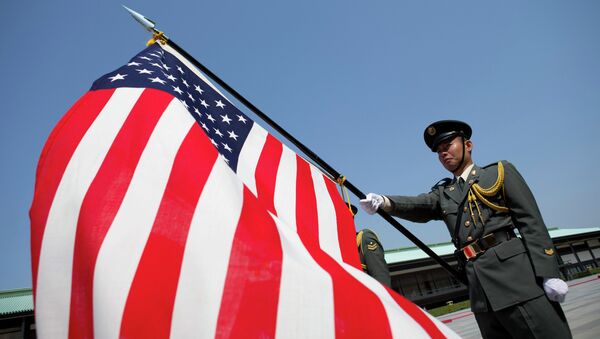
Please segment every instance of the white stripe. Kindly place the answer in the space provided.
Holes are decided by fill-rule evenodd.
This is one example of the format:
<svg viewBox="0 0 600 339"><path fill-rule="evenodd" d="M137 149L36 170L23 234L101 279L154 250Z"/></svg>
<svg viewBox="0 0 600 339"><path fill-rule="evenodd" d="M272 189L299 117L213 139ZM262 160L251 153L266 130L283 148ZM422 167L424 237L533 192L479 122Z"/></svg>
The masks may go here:
<svg viewBox="0 0 600 339"><path fill-rule="evenodd" d="M332 280L328 273L321 268L309 254L295 231L281 220L275 217L276 223L281 240L283 256L276 329L276 338L335 338L335 333L334 301Z"/></svg>
<svg viewBox="0 0 600 339"><path fill-rule="evenodd" d="M255 176L256 168L267 137L268 132L256 123L254 123L240 152L236 171L240 179L256 197L257 196L257 192Z"/></svg>
<svg viewBox="0 0 600 339"><path fill-rule="evenodd" d="M223 291L225 283L231 250L234 236L243 205L243 186L223 160L219 157L215 164L199 199L189 231L175 300L170 338L189 338L194 337L213 338L215 334Z"/></svg>
<svg viewBox="0 0 600 339"><path fill-rule="evenodd" d="M36 325L39 336L50 338L64 338L68 336L74 242L79 213L84 197L116 136L143 89L117 89L81 140L67 166L58 187L48 215L41 247L36 295Z"/></svg>
<svg viewBox="0 0 600 339"><path fill-rule="evenodd" d="M138 265L152 227L179 147L195 121L183 106L178 99L173 99L159 120L142 154L128 189L112 224L107 233L99 252L94 274L94 335L98 338L118 338L124 309L129 291Z"/></svg>
<svg viewBox="0 0 600 339"><path fill-rule="evenodd" d="M278 218L282 220L289 227L295 232L297 231L296 220L296 188L297 166L297 156L294 152L284 145L277 173L274 197L274 205Z"/></svg>
<svg viewBox="0 0 600 339"><path fill-rule="evenodd" d="M310 164L311 174L316 196L316 203L318 215L318 232L320 248L338 262L342 262L342 256L339 243L337 223L336 212L332 199L326 186L325 179L322 172L314 166Z"/></svg>
<svg viewBox="0 0 600 339"><path fill-rule="evenodd" d="M377 295L383 306L387 315L393 338L431 338L418 323L400 307L381 283L352 266L342 262L341 264L343 268L357 280Z"/></svg>

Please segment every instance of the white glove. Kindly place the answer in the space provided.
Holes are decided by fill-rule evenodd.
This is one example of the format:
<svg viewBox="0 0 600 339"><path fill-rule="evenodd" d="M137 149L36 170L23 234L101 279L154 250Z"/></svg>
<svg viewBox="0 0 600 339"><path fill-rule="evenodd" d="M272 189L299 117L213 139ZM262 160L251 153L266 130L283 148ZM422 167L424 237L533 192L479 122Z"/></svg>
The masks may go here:
<svg viewBox="0 0 600 339"><path fill-rule="evenodd" d="M565 297L568 291L568 285L562 280L558 278L544 278L543 288L544 288L546 294L550 300L555 301L561 303L565 300Z"/></svg>
<svg viewBox="0 0 600 339"><path fill-rule="evenodd" d="M373 193L368 193L365 198L360 200L360 205L363 210L367 213L371 215L376 213L378 209L384 202L384 200L383 196Z"/></svg>

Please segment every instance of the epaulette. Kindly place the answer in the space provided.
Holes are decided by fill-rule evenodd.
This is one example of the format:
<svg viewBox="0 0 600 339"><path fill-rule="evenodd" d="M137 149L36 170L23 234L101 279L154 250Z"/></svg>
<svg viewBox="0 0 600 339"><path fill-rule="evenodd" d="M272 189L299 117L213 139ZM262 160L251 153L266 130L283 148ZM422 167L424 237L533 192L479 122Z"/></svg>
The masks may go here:
<svg viewBox="0 0 600 339"><path fill-rule="evenodd" d="M501 161L494 162L482 167L483 168L488 168L493 166L497 166L499 162L503 162L501 163L505 164L508 162L505 160L499 160Z"/></svg>
<svg viewBox="0 0 600 339"><path fill-rule="evenodd" d="M432 191L436 189L437 187L441 186L445 186L449 184L453 180L450 178L444 178L439 181L434 185L433 185L431 189Z"/></svg>

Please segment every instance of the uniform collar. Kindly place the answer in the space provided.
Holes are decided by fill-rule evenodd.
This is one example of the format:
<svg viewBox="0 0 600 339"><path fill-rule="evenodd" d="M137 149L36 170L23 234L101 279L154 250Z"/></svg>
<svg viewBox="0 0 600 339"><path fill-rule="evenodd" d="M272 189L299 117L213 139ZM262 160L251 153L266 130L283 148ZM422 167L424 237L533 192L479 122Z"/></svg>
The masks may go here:
<svg viewBox="0 0 600 339"><path fill-rule="evenodd" d="M459 177L462 178L466 183L470 173L471 169L474 167L474 163L472 163L472 164L466 167L460 176L458 177L455 177L455 180L458 180Z"/></svg>

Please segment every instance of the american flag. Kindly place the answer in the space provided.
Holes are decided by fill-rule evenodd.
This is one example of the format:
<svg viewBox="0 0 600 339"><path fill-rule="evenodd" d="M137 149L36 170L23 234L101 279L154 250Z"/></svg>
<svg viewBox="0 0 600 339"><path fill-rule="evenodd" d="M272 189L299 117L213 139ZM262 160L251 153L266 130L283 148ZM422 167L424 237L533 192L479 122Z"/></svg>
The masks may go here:
<svg viewBox="0 0 600 339"><path fill-rule="evenodd" d="M141 52L126 65L98 79L59 122L50 135L39 159L34 197L30 212L32 264L37 334L42 338L85 338L278 337L321 338L456 337L452 331L408 301L363 273L359 268L353 220L337 190L335 183L231 104L192 64L167 45L153 44Z"/></svg>

